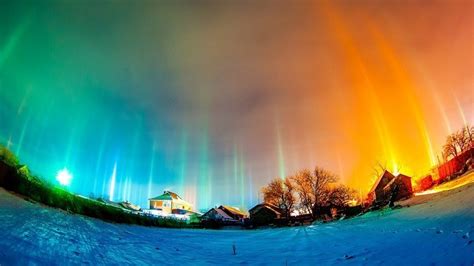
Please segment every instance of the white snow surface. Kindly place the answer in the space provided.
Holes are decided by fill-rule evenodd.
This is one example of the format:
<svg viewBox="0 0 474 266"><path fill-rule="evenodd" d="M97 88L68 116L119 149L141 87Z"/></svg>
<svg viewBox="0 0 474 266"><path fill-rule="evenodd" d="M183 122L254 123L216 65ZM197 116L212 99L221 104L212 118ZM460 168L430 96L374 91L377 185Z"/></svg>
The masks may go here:
<svg viewBox="0 0 474 266"><path fill-rule="evenodd" d="M304 227L250 230L229 230L171 229L115 224L68 213L25 201L0 188L0 265L70 265L81 264L104 265L309 265L474 265L474 183L459 188L434 194L421 196L403 204L415 203L419 205L394 210L374 212L353 219ZM232 255L235 244L236 255Z"/></svg>

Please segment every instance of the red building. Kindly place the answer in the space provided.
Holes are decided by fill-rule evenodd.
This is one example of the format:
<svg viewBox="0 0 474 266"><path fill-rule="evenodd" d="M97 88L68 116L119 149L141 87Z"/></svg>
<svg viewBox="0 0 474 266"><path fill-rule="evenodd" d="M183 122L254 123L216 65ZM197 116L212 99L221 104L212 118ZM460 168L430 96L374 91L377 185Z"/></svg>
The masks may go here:
<svg viewBox="0 0 474 266"><path fill-rule="evenodd" d="M418 182L418 188L416 188L420 191L424 191L430 188L434 185L434 183L433 179L431 175L427 175L429 176L426 176L420 180Z"/></svg>
<svg viewBox="0 0 474 266"><path fill-rule="evenodd" d="M465 151L457 156L446 162L442 164L438 167L439 179L435 182L440 183L441 183L445 181L452 176L462 171L465 166L470 167L466 165L470 158L471 159L471 163L472 165L472 160L474 153L474 147L471 147L471 148Z"/></svg>

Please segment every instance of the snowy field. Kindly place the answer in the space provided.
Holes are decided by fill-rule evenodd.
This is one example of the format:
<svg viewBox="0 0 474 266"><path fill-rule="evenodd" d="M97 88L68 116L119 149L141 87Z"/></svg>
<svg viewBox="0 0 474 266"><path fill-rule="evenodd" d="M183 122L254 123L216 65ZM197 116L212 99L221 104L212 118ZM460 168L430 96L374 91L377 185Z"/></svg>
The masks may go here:
<svg viewBox="0 0 474 266"><path fill-rule="evenodd" d="M158 265L343 265L474 265L474 183L456 189L435 194L421 196L404 204L418 203L418 205L392 211L377 212L349 220L313 226L276 229L248 230L192 230L164 229L112 224L40 206L18 198L0 188L0 265L32 264L57 265L73 264ZM237 254L233 256L233 244Z"/></svg>

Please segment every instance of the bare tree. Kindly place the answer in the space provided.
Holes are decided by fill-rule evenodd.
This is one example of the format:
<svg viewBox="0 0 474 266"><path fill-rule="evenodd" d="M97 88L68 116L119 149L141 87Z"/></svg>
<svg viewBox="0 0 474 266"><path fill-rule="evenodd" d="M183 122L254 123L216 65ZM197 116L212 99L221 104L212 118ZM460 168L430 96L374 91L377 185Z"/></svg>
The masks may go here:
<svg viewBox="0 0 474 266"><path fill-rule="evenodd" d="M443 147L443 152L442 152L444 160L448 160L452 158L456 158L459 154L465 151L470 149L473 145L474 141L474 127L470 126L471 125L466 125L458 131L451 134L447 137L445 145Z"/></svg>
<svg viewBox="0 0 474 266"><path fill-rule="evenodd" d="M474 126L466 125L462 128L462 130L463 134L466 141L467 142L466 149L473 147L474 143Z"/></svg>
<svg viewBox="0 0 474 266"><path fill-rule="evenodd" d="M448 135L445 145L443 147L443 157L446 161L447 160L451 158L457 157L458 153L459 153L458 150L457 146L456 135L455 133Z"/></svg>
<svg viewBox="0 0 474 266"><path fill-rule="evenodd" d="M329 171L325 169L317 166L313 172L312 178L312 182L311 186L314 197L314 202L312 207L312 211L313 217L320 211L321 207L326 206L328 202L329 196L329 185L337 182L338 180L337 176Z"/></svg>
<svg viewBox="0 0 474 266"><path fill-rule="evenodd" d="M331 192L330 186L337 182L338 180L337 176L324 168L316 167L313 172L305 170L299 172L291 178L295 185L295 189L298 196L300 205L315 218L321 212L321 207L329 205L329 196Z"/></svg>
<svg viewBox="0 0 474 266"><path fill-rule="evenodd" d="M295 175L291 177L295 185L295 190L297 193L299 198L299 202L301 206L307 213L312 214L312 209L314 202L314 196L312 188L312 182L313 178L310 170L306 169L299 172Z"/></svg>
<svg viewBox="0 0 474 266"><path fill-rule="evenodd" d="M328 190L328 202L330 206L337 207L345 207L347 206L349 201L354 199L355 198L357 193L355 190L348 187L344 185L338 185Z"/></svg>
<svg viewBox="0 0 474 266"><path fill-rule="evenodd" d="M388 169L386 163L381 163L381 161L376 161L375 165L373 167L373 173L372 177L378 178L379 177ZM374 179L373 181L375 181Z"/></svg>
<svg viewBox="0 0 474 266"><path fill-rule="evenodd" d="M468 139L468 135L466 132L466 127L464 127L457 132L453 134L454 136L453 140L456 148L457 148L460 153L461 153L469 148L470 144Z"/></svg>
<svg viewBox="0 0 474 266"><path fill-rule="evenodd" d="M295 203L294 188L290 178L281 179L279 178L274 178L268 185L262 189L262 191L264 198L264 202L277 206L285 212L285 217L289 218L292 211L293 211Z"/></svg>

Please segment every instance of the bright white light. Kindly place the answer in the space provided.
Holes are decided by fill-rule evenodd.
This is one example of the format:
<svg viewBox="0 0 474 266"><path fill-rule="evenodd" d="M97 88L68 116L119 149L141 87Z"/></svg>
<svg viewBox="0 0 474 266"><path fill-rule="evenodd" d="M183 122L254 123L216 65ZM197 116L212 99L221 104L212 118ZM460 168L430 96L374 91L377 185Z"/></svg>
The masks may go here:
<svg viewBox="0 0 474 266"><path fill-rule="evenodd" d="M58 172L56 178L59 183L64 186L68 186L70 183L73 177L71 173L65 168L59 171Z"/></svg>

